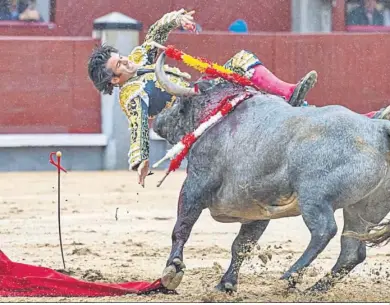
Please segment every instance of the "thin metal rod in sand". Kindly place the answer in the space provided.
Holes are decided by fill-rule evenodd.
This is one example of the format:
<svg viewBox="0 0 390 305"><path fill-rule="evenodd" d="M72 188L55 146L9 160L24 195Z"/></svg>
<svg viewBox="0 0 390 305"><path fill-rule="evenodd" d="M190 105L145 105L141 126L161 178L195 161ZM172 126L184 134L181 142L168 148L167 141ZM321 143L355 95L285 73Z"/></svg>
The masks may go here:
<svg viewBox="0 0 390 305"><path fill-rule="evenodd" d="M57 169L58 177L57 194L58 194L57 198L58 204L58 225L59 233L60 247L63 265L64 266L64 270L66 270L66 268L63 249L62 239L61 228L61 197L60 193L61 189L61 170L65 172L66 173L67 171L63 168L61 166L61 161L62 153L58 150L55 154L53 151L50 155L50 164L54 165ZM53 159L54 154L57 158L57 164Z"/></svg>

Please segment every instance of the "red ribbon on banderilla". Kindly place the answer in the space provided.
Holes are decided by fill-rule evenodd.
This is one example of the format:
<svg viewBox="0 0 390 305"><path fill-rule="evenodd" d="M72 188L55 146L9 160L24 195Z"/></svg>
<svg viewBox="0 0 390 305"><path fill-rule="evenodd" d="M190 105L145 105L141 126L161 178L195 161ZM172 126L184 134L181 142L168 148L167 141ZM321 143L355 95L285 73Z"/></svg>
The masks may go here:
<svg viewBox="0 0 390 305"><path fill-rule="evenodd" d="M237 106L239 104L251 96L253 94L246 92L235 96L229 96L220 102L221 107L217 107L206 121L200 124L198 128L195 129L195 131L184 136L181 141L174 145L161 160L153 164L153 168L155 168L162 164L165 160L171 159L170 165L164 177L159 182L157 186L159 187L163 182L170 172L174 171L179 168L182 161L188 153L191 147L196 141L205 131L218 122Z"/></svg>
<svg viewBox="0 0 390 305"><path fill-rule="evenodd" d="M152 165L154 169L170 158L171 160L168 170L163 178L158 182L157 187L161 186L161 185L170 172L174 171L179 168L182 161L188 153L191 147L202 134L209 128L218 122L237 106L237 105L251 96L252 94L248 92L245 92L238 95L231 95L222 100L212 113L207 118L207 120L202 122L195 131L184 136L181 141L172 147L162 159ZM195 58L171 46L167 47L154 43L155 46L164 50L166 55L169 57L182 62L191 67L214 78L219 77L231 82L242 85L244 87L249 86L258 89L254 83L249 79L222 66L212 63L206 59L202 58Z"/></svg>
<svg viewBox="0 0 390 305"><path fill-rule="evenodd" d="M61 253L64 269L65 270L66 269L64 257L62 241L61 228L61 221L60 212L61 208L60 201L61 196L60 195L60 177L61 171L67 173L66 169L64 169L61 165L61 161L62 153L59 151L55 152L51 152L50 155L49 163L56 167L57 168L58 178L57 195L58 193L58 223L59 233L60 245ZM55 155L57 157L57 161L56 163L53 159Z"/></svg>

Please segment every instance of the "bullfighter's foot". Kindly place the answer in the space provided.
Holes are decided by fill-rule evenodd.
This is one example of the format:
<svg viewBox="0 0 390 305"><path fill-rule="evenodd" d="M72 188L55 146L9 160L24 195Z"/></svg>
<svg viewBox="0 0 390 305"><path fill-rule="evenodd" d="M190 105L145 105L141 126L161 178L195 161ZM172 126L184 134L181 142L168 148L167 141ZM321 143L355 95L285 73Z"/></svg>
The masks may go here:
<svg viewBox="0 0 390 305"><path fill-rule="evenodd" d="M225 282L221 281L215 288L215 290L222 292L225 292L231 294L234 292L237 292L237 284L234 284L230 282Z"/></svg>
<svg viewBox="0 0 390 305"><path fill-rule="evenodd" d="M288 102L290 104L295 107L300 106L302 105L306 96L310 89L314 87L314 86L317 81L317 72L315 71L311 71L303 77L297 85L295 89Z"/></svg>
<svg viewBox="0 0 390 305"><path fill-rule="evenodd" d="M184 270L186 267L182 261L178 258L174 258L176 259L173 259L172 264L169 265L164 269L163 274L161 279L162 285L166 288L170 290L173 290L177 288L181 282L182 279L184 274Z"/></svg>

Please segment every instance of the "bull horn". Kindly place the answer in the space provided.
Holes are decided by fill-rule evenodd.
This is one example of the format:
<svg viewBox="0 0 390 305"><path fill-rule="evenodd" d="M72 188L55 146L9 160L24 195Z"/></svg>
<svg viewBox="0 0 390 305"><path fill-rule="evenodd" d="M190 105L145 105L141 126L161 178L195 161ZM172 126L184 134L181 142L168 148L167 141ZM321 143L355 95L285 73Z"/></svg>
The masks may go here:
<svg viewBox="0 0 390 305"><path fill-rule="evenodd" d="M162 52L158 58L156 64L155 72L157 80L163 88L165 90L169 93L175 96L191 96L198 95L200 94L194 90L196 89L189 87L183 87L176 84L170 81L163 68L165 62L165 58L166 56L165 52Z"/></svg>

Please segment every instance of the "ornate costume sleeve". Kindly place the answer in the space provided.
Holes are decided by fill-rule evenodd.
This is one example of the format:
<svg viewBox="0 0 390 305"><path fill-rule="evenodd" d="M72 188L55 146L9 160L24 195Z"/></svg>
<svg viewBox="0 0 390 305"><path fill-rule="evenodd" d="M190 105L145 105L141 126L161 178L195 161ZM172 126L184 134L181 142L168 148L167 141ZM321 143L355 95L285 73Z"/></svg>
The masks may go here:
<svg viewBox="0 0 390 305"><path fill-rule="evenodd" d="M144 65L153 63L156 57L157 53L157 48L151 45L153 41L163 45L167 41L169 33L180 25L178 19L180 13L176 11L166 14L149 28L148 32L142 45L137 47L133 50L129 56L129 59L138 64Z"/></svg>
<svg viewBox="0 0 390 305"><path fill-rule="evenodd" d="M143 89L143 84L136 82L121 89L120 100L122 108L129 120L130 138L130 149L128 154L129 168L131 170L136 170L141 162L149 158L149 137L148 114L148 97Z"/></svg>

